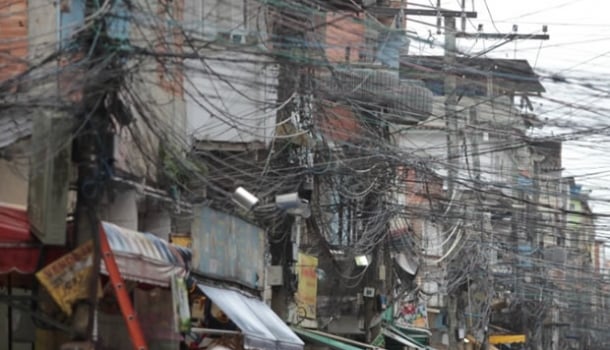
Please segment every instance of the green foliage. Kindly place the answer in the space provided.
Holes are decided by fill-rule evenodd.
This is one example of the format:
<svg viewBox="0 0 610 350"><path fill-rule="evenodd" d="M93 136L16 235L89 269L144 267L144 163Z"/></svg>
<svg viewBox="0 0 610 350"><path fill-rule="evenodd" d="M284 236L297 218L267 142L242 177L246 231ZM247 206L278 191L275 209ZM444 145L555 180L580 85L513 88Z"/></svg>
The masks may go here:
<svg viewBox="0 0 610 350"><path fill-rule="evenodd" d="M208 171L206 165L188 158L184 151L178 150L176 148L166 144L162 144L159 148L161 164L161 171L160 178L163 183L168 186L178 185L180 187L186 187L195 180L199 178L207 175Z"/></svg>

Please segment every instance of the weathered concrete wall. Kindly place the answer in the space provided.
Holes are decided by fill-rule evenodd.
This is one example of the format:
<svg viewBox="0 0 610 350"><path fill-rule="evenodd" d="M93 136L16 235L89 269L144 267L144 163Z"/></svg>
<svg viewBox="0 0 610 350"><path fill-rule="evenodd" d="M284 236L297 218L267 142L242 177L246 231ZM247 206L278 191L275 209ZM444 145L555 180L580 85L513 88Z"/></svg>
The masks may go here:
<svg viewBox="0 0 610 350"><path fill-rule="evenodd" d="M27 139L2 150L9 156L9 159L4 158L0 158L0 202L22 206L27 206L28 190L29 163L26 157L26 151L30 143Z"/></svg>

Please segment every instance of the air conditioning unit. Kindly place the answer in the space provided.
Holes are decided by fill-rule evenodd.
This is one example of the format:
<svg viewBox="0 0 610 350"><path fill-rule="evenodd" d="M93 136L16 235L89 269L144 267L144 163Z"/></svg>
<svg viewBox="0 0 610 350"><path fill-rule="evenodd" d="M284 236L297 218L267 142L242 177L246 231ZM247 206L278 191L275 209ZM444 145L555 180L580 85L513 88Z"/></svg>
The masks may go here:
<svg viewBox="0 0 610 350"><path fill-rule="evenodd" d="M367 298L371 298L375 296L375 288L371 287L365 287L363 291L363 296Z"/></svg>
<svg viewBox="0 0 610 350"><path fill-rule="evenodd" d="M216 39L221 42L233 45L241 45L246 43L246 33L242 31L236 30L234 31L221 31L217 32Z"/></svg>
<svg viewBox="0 0 610 350"><path fill-rule="evenodd" d="M236 44L246 44L246 40L247 36L241 33L231 33L230 40L231 38L231 43Z"/></svg>
<svg viewBox="0 0 610 350"><path fill-rule="evenodd" d="M244 45L248 44L249 45L254 44L258 42L258 36L249 32L245 30L237 29L238 30L226 31L221 31L217 32L216 37L217 40L233 45Z"/></svg>

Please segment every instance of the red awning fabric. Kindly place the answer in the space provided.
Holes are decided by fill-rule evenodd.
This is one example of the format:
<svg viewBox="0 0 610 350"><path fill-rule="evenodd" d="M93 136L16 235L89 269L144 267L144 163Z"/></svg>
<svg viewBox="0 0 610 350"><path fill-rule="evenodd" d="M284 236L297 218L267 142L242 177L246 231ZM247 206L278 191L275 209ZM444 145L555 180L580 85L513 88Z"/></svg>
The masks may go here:
<svg viewBox="0 0 610 350"><path fill-rule="evenodd" d="M17 243L21 243L29 241L33 238L30 232L30 227L26 208L8 205L0 203L0 243L8 243L12 242Z"/></svg>
<svg viewBox="0 0 610 350"><path fill-rule="evenodd" d="M14 272L21 274L31 274L37 271L39 267L45 265L40 262L43 245L31 234L27 211L25 208L0 203L0 274L6 274ZM56 247L44 247L44 263L54 260L65 253L65 249Z"/></svg>

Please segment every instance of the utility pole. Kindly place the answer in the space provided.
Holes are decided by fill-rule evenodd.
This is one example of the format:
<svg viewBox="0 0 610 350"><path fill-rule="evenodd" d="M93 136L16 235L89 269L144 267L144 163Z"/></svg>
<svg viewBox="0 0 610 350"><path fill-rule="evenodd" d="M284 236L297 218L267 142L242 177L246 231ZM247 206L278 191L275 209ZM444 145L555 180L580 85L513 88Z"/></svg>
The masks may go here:
<svg viewBox="0 0 610 350"><path fill-rule="evenodd" d="M447 154L449 167L448 170L448 188L449 196L452 196L455 189L455 180L457 177L457 170L459 167L458 157L459 151L459 144L457 138L458 126L456 113L457 99L455 92L457 84L457 77L451 71L455 66L456 37L455 26L455 17L444 17L445 31L444 79L445 107L445 120L447 131L447 140L448 150Z"/></svg>
<svg viewBox="0 0 610 350"><path fill-rule="evenodd" d="M445 121L447 136L447 161L448 165L447 180L447 186L448 198L453 198L456 190L455 186L459 167L459 127L456 112L458 102L456 93L457 77L451 71L455 67L456 49L456 38L473 39L503 39L507 42L518 40L549 40L550 36L546 33L547 27L543 27L544 34L517 34L516 29L511 33L465 33L466 18L476 18L478 13L465 11L465 1L461 1L462 9L458 11L445 10L441 8L441 0L437 0L437 9L431 10L410 9L404 8L402 10L405 16L413 15L420 16L437 17L437 31L441 33L441 16L444 21L445 40L444 45L444 69ZM457 349L461 348L457 341L458 322L457 305L457 297L450 293L448 297L449 349ZM448 212L448 227L453 225L456 213L452 206ZM371 9L375 14L396 11L396 9L377 7ZM458 16L462 19L461 32L456 31L456 20ZM487 95L494 98L494 92L492 88ZM513 224L513 235L516 235L517 226ZM487 338L483 343L483 349L487 348ZM476 170L480 174L479 163ZM483 225L483 217L481 213L481 225ZM480 175L475 181L480 181ZM483 226L480 233L483 234Z"/></svg>
<svg viewBox="0 0 610 350"><path fill-rule="evenodd" d="M476 105L469 108L468 129L473 131L469 133L471 142L473 165L473 172L474 183L473 181L474 194L473 199L480 210L474 209L475 221L476 229L479 230L481 246L486 257L485 266L483 265L485 285L487 286L492 284L489 268L490 268L491 255L485 247L489 247L493 238L489 239L486 237L485 226L485 214L484 212L485 204L483 200L481 181L482 172L480 158L479 138L482 134L477 130L478 124L478 115ZM483 338L480 349L483 350L488 350L488 310L483 315Z"/></svg>
<svg viewBox="0 0 610 350"><path fill-rule="evenodd" d="M448 176L447 180L448 198L454 198L456 180L459 167L459 155L458 124L456 112L457 100L456 90L457 82L457 76L450 71L455 67L456 39L455 17L444 16L445 32L444 79L445 107L445 120L447 136L447 150ZM448 296L449 342L449 349L458 349L460 345L457 340L458 325L457 304L457 296L450 292ZM449 226L455 222L454 218L455 214L452 203L448 204L452 207L448 212L449 222Z"/></svg>
<svg viewBox="0 0 610 350"><path fill-rule="evenodd" d="M297 63L291 57L296 54L302 54L299 47L294 45L298 40L292 41L291 38L304 38L307 27L299 25L292 26L285 21L292 15L305 23L308 15L298 11L289 15L287 9L270 5L270 10L275 12L276 16L272 23L272 30L274 41L274 52L279 67L278 78L278 92L277 99L283 103L291 99L293 94L302 92L302 72ZM289 237L285 237L278 241L271 243L270 247L271 259L271 265L282 266L283 285L272 287L272 299L271 306L274 312L282 319L290 323L295 322L293 318L297 312L296 308L293 313L289 311L294 304L294 295L296 291L298 282L294 269L296 261L294 261L298 252L298 244L295 239L301 234L302 222L300 218L294 217L285 220L278 231L289 229L294 233ZM276 119L278 123L284 122L291 117L293 113L301 111L303 99L298 99L297 103L292 102L277 112ZM284 145L275 143L269 152L277 152L282 154L281 158L287 160L290 156L288 152L284 152Z"/></svg>

